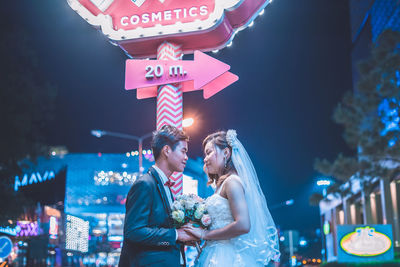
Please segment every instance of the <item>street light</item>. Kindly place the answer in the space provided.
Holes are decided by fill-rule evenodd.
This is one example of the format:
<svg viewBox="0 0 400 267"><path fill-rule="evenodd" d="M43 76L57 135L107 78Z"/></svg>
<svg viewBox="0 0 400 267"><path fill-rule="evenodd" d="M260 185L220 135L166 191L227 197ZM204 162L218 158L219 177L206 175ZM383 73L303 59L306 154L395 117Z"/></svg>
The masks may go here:
<svg viewBox="0 0 400 267"><path fill-rule="evenodd" d="M294 204L294 199L291 199L287 200L283 202L270 206L269 209L272 210L283 207L290 206Z"/></svg>
<svg viewBox="0 0 400 267"><path fill-rule="evenodd" d="M194 122L194 119L192 118L185 118L187 119L183 119L182 123L182 127L185 128L192 126Z"/></svg>
<svg viewBox="0 0 400 267"><path fill-rule="evenodd" d="M144 169L143 166L143 142L146 138L151 137L153 133L148 133L140 137L132 135L120 133L101 130L91 130L91 134L96 137L100 138L106 135L121 138L127 139L134 140L138 141L139 164L139 174L142 174Z"/></svg>
<svg viewBox="0 0 400 267"><path fill-rule="evenodd" d="M327 189L332 183L332 181L326 178L322 178L320 179L316 182L317 186L321 186L323 190L322 189L323 193L323 197L326 197L327 193Z"/></svg>

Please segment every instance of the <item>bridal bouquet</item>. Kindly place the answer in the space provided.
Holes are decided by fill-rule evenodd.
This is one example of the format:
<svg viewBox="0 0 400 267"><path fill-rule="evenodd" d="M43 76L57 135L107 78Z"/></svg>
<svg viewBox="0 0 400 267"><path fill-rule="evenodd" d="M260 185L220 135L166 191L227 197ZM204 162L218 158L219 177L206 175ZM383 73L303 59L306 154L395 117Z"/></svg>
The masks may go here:
<svg viewBox="0 0 400 267"><path fill-rule="evenodd" d="M208 228L211 223L211 218L208 213L204 200L198 196L194 194L187 195L181 195L177 197L172 206L172 213L171 215L174 223L174 227L178 228L182 227L185 223L191 223L195 227Z"/></svg>

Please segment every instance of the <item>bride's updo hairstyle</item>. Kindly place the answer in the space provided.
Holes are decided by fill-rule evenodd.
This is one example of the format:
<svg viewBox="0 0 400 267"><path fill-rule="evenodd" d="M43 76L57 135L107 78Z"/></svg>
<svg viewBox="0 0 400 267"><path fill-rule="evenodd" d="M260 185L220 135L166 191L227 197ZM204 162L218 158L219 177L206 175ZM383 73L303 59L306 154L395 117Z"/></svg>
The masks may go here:
<svg viewBox="0 0 400 267"><path fill-rule="evenodd" d="M204 151L207 144L207 143L212 142L212 143L216 149L218 147L221 151L227 148L229 149L230 153L229 157L226 162L226 166L222 166L223 170L222 171L222 175L220 176L217 174L213 174L207 173L209 179L207 185L211 185L215 182L217 186L220 186L225 179L230 175L237 172L233 164L231 156L232 156L232 147L228 144L225 131L219 131L209 135L204 139L202 144L203 150Z"/></svg>

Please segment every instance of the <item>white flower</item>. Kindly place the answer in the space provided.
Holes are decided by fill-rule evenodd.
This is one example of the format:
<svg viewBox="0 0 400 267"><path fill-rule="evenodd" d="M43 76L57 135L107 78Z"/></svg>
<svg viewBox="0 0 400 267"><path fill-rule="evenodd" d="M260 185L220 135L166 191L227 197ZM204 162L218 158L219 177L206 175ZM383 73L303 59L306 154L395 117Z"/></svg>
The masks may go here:
<svg viewBox="0 0 400 267"><path fill-rule="evenodd" d="M180 199L179 202L182 206L185 206L186 200L184 199Z"/></svg>
<svg viewBox="0 0 400 267"><path fill-rule="evenodd" d="M205 213L201 219L202 224L207 227L208 226L211 224L211 219L210 215L206 214Z"/></svg>
<svg viewBox="0 0 400 267"><path fill-rule="evenodd" d="M199 219L203 216L205 209L203 209L199 207L198 207L195 212L194 215L196 219Z"/></svg>
<svg viewBox="0 0 400 267"><path fill-rule="evenodd" d="M237 140L237 135L236 130L233 130L231 129L227 131L226 135L226 139L228 143L232 148L236 146L236 143L238 139Z"/></svg>
<svg viewBox="0 0 400 267"><path fill-rule="evenodd" d="M184 208L180 201L174 201L172 207L172 209L173 211L182 210L183 212Z"/></svg>
<svg viewBox="0 0 400 267"><path fill-rule="evenodd" d="M196 203L194 200L190 199L188 200L184 203L185 208L190 210L193 209Z"/></svg>
<svg viewBox="0 0 400 267"><path fill-rule="evenodd" d="M185 222L184 221L185 214L184 212L180 210L175 210L177 211L173 211L172 214L172 218L179 223Z"/></svg>

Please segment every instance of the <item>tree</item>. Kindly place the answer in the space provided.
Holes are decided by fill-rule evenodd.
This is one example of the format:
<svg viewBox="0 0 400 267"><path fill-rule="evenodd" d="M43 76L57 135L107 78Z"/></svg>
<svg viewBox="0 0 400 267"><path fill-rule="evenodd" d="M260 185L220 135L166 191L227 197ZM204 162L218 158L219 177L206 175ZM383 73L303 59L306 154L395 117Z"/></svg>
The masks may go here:
<svg viewBox="0 0 400 267"><path fill-rule="evenodd" d="M44 141L44 130L46 125L52 117L55 99L57 90L45 78L40 71L37 57L30 44L29 34L16 25L9 25L3 28L0 46L2 77L0 84L0 108L1 120L0 143L0 225L8 224L8 220L15 220L23 211L24 206L32 204L28 199L19 193L14 192L13 188L14 176L22 174L22 160L27 159L34 161L38 155L45 155L48 150Z"/></svg>
<svg viewBox="0 0 400 267"><path fill-rule="evenodd" d="M377 177L389 179L398 174L400 167L400 115L399 111L400 105L400 33L390 30L386 30L380 36L371 51L371 56L359 64L360 79L355 90L347 91L333 113L333 120L344 127L344 138L347 144L356 151L355 155L346 157L341 154L332 162L325 159L315 159L314 168L322 174L331 176L344 183L351 177L357 177L362 181L362 186L366 187L371 178Z"/></svg>

